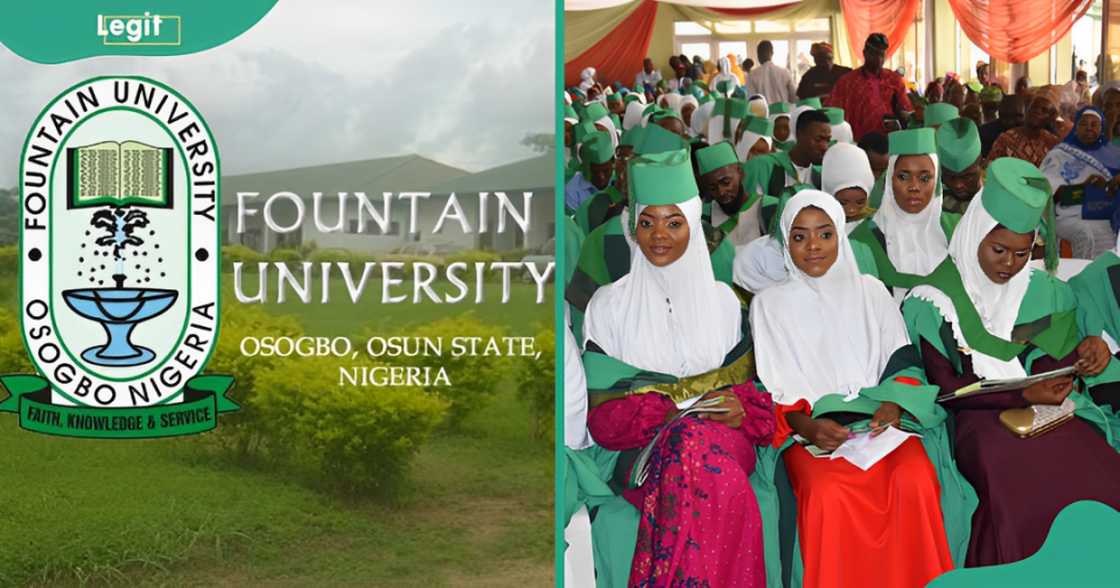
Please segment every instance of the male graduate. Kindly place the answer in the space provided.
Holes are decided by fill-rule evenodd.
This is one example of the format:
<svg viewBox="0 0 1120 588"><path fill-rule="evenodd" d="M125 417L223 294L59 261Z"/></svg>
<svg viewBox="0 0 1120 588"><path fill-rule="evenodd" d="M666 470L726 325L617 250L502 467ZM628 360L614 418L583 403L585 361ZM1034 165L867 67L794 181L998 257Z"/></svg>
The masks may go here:
<svg viewBox="0 0 1120 588"><path fill-rule="evenodd" d="M735 151L728 142L724 141L696 151L700 193L702 200L711 203L710 223L724 233L734 246L744 245L763 234L760 211L760 194L747 190L744 184L744 172Z"/></svg>
<svg viewBox="0 0 1120 588"><path fill-rule="evenodd" d="M981 143L978 129L972 120L965 118L957 118L942 124L936 133L937 150L941 171L943 190L943 202L942 207L944 211L963 214L973 198L982 188L983 172L981 164Z"/></svg>
<svg viewBox="0 0 1120 588"><path fill-rule="evenodd" d="M596 193L606 189L610 184L614 171L614 145L608 133L596 130L585 137L579 149L580 169L565 186L565 208L571 213L578 209L581 204Z"/></svg>
<svg viewBox="0 0 1120 588"><path fill-rule="evenodd" d="M645 127L635 126L623 133L619 146L615 150L613 162L614 181L608 186L583 202L575 211L574 220L585 236L609 219L619 214L626 205L628 184L627 163L634 153L634 148L647 128L654 128L669 133L658 126Z"/></svg>

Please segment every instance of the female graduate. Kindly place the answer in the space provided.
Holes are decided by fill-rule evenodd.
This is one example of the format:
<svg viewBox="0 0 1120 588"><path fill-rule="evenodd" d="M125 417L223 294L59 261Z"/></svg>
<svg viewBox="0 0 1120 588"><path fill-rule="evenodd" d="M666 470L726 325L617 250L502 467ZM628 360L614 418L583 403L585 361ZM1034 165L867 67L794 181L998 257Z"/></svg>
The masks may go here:
<svg viewBox="0 0 1120 588"><path fill-rule="evenodd" d="M931 128L892 132L889 136L889 161L881 206L874 216L864 221L851 232L851 240L866 244L875 256L877 277L894 290L896 299L900 304L905 292L936 267L946 255L948 242L960 215L942 212L942 189L939 177L939 166L935 143L935 133Z"/></svg>
<svg viewBox="0 0 1120 588"><path fill-rule="evenodd" d="M991 164L981 196L972 201L951 242L947 259L919 286L912 289L903 308L912 341L918 347L928 380L946 394L983 379L1017 378L1074 365L1079 377L1103 379L1111 358L1106 344L1097 336L1083 337L1074 321L1074 297L1066 284L1042 271L1025 269L1050 192L1045 176L1029 162L1002 157ZM944 404L955 416L955 455L961 472L974 486L981 502L973 520L966 566L1003 564L1026 558L1038 550L1059 510L1078 500L1098 500L1120 509L1120 456L1109 444L1108 428L1103 411L1077 389L1073 376L1047 379L1024 388L950 400ZM1041 435L1021 438L1001 422L1001 411L1053 404L1075 410L1076 417ZM1039 408L1021 412L1032 420Z"/></svg>
<svg viewBox="0 0 1120 588"><path fill-rule="evenodd" d="M629 454L657 438L651 457L648 478L637 486L632 482L622 495L640 511L639 528L629 580L629 586L763 586L765 582L762 525L756 500L747 478L755 466L755 445L768 443L775 427L769 398L748 382L753 373L745 320L737 298L729 287L715 280L701 226L701 204L687 149L635 157L630 166L634 221L628 226L638 246L633 249L630 273L595 292L586 311L584 364L587 375L590 408L588 425L595 442L604 448L624 452L614 472L629 480ZM672 420L679 411L702 398L721 398L721 412Z"/></svg>
<svg viewBox="0 0 1120 588"><path fill-rule="evenodd" d="M868 209L868 199L875 181L866 152L862 149L849 143L839 143L826 150L822 163L822 190L831 194L842 204L846 219L845 230L849 235L859 222L875 211Z"/></svg>
<svg viewBox="0 0 1120 588"><path fill-rule="evenodd" d="M914 428L944 429L931 392L914 378L917 365L903 366L909 344L902 316L887 290L875 278L860 274L844 229L845 217L842 206L831 194L807 189L792 197L782 212L781 223L789 281L761 292L751 302L750 316L760 380L774 398L778 423L773 447L778 447L796 500L796 519L805 586L921 586L954 566L940 506L941 483L920 438L910 437L866 471L843 459L816 458L803 446L788 440L795 433L822 450L835 451L870 414L872 428L898 427L904 419Z"/></svg>
<svg viewBox="0 0 1120 588"><path fill-rule="evenodd" d="M1086 335L1097 335L1102 337L1116 357L1120 357L1120 283L1120 239L1115 248L1102 254L1068 282L1076 297L1078 322L1081 332ZM1120 384L1114 382L1099 383L1089 389L1090 396L1108 417L1113 446L1120 450ZM1113 380L1102 376L1101 380ZM1117 364L1112 362L1110 368Z"/></svg>

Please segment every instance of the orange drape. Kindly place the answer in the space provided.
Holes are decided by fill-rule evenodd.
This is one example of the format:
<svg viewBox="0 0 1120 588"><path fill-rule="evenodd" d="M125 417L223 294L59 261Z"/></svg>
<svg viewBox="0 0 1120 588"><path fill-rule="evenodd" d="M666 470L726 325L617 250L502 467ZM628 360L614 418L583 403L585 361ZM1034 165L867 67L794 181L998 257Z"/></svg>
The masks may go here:
<svg viewBox="0 0 1120 588"><path fill-rule="evenodd" d="M840 0L841 9L847 28L850 48L853 56L862 56L863 46L869 34L878 32L887 35L889 42L887 57L891 56L902 44L911 28L919 5L919 0Z"/></svg>
<svg viewBox="0 0 1120 588"><path fill-rule="evenodd" d="M970 40L996 60L1022 64L1040 54L1061 39L1090 7L1092 0L948 0L962 29Z"/></svg>
<svg viewBox="0 0 1120 588"><path fill-rule="evenodd" d="M604 83L618 81L626 85L632 84L635 77L642 68L642 64L648 49L657 13L657 2L653 0L642 0L642 4L613 30L588 49L570 61L565 63L565 85L569 87L578 84L580 80L580 72L587 67L594 67L597 71L596 79Z"/></svg>

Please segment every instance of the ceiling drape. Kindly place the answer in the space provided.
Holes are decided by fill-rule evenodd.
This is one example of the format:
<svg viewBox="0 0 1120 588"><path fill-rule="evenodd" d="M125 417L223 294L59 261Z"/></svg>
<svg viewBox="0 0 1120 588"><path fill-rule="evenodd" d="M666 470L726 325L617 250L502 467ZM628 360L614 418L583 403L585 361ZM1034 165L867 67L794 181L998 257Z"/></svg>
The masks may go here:
<svg viewBox="0 0 1120 588"><path fill-rule="evenodd" d="M973 43L995 59L1013 63L1024 63L1048 49L1069 32L1076 20L1082 17L1092 4L1092 0L949 0L950 5L964 32Z"/></svg>

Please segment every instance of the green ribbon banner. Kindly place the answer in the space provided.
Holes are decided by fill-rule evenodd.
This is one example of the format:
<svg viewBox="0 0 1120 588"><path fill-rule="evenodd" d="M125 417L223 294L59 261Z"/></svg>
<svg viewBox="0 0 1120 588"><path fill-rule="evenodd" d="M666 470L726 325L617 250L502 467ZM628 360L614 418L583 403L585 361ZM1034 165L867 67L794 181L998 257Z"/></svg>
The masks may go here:
<svg viewBox="0 0 1120 588"><path fill-rule="evenodd" d="M224 396L232 385L233 377L224 375L212 375L198 376L188 380L182 391L182 401L178 403L124 408L112 408L51 404L51 390L49 381L37 375L0 375L0 382L11 394L0 404L0 412L18 413L20 428L44 434L70 437L132 439L169 437L196 434L216 428L218 414L236 411L240 406Z"/></svg>

